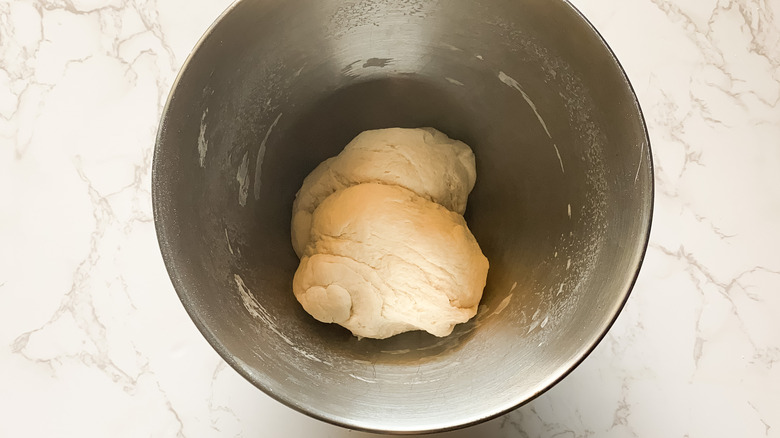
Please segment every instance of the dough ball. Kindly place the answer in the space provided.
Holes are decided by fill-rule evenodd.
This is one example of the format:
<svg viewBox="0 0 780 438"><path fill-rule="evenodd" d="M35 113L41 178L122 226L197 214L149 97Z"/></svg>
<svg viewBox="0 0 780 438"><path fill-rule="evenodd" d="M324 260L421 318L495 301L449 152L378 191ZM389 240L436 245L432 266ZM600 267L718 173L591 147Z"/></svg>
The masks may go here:
<svg viewBox="0 0 780 438"><path fill-rule="evenodd" d="M475 315L486 281L488 262L462 216L403 187L372 183L365 183L343 189L327 197L314 211L311 223L310 238L293 281L294 294L306 311L320 321L337 323L345 327L358 337L385 338L410 330L424 330L439 337L449 335L456 324L465 322Z"/></svg>
<svg viewBox="0 0 780 438"><path fill-rule="evenodd" d="M365 131L353 139L339 155L323 162L306 177L294 201L292 225L292 244L300 258L308 241L312 214L319 204L334 192L358 184L371 182L402 186L428 200L435 202L454 212L462 214L466 208L468 196L474 186L476 178L475 158L470 148L464 143L453 139L433 128L405 129L400 127Z"/></svg>

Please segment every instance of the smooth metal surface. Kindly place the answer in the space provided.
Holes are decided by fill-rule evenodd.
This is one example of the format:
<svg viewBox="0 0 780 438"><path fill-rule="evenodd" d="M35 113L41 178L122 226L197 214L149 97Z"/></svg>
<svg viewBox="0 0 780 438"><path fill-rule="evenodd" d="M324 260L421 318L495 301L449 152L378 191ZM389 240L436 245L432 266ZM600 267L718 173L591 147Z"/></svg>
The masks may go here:
<svg viewBox="0 0 780 438"><path fill-rule="evenodd" d="M645 126L635 97L620 66L594 29L566 2L555 0L426 1L404 0L244 0L234 5L208 32L187 63L175 85L164 114L154 158L153 199L160 246L176 290L196 325L219 353L252 383L286 404L321 419L353 428L401 433L451 429L491 418L531 399L561 379L592 350L617 316L637 275L647 242L652 211L652 164ZM354 339L344 328L319 323L304 312L294 298L290 284L298 262L290 243L291 204L303 178L322 160L339 152L353 136L367 128L432 126L471 145L477 157L478 179L465 217L492 265L479 315L444 339L413 332L382 341Z"/></svg>

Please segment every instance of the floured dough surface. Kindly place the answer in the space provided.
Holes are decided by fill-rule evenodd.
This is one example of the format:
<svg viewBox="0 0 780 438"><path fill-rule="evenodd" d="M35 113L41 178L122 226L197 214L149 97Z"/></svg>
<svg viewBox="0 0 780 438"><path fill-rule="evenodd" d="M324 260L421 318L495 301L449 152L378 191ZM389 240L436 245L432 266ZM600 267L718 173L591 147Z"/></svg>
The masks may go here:
<svg viewBox="0 0 780 438"><path fill-rule="evenodd" d="M319 321L340 324L359 337L386 338L406 331L423 330L437 336L449 335L456 324L466 322L475 315L486 281L488 262L462 216L476 180L475 156L467 145L431 128L409 129L391 128L363 132L350 142L340 154L323 162L307 176L294 201L291 229L293 247L301 260L293 280L294 294L305 310Z"/></svg>
<svg viewBox="0 0 780 438"><path fill-rule="evenodd" d="M414 129L390 128L365 131L353 139L339 155L324 161L306 177L294 201L292 225L292 243L297 255L301 257L309 239L312 212L329 196L336 191L355 185L370 182L401 186L424 198L437 203L452 211L461 214L465 211L468 197L476 181L475 159L472 151L465 143L452 139L434 128L418 128Z"/></svg>
<svg viewBox="0 0 780 438"><path fill-rule="evenodd" d="M365 183L343 189L327 197L313 213L310 238L293 281L294 294L307 312L322 322L338 323L359 337L386 338L409 330L424 330L436 336L445 336L451 333L455 325L467 321L475 315L485 285L488 263L462 216L403 187L372 183Z"/></svg>

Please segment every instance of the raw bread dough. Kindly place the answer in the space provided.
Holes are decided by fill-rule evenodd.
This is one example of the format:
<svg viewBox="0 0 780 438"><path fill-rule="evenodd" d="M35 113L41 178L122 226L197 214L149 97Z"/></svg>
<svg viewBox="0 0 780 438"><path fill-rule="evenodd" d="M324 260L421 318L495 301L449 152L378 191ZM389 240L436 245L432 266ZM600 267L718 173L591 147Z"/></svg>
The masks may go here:
<svg viewBox="0 0 780 438"><path fill-rule="evenodd" d="M452 139L434 128L421 128L413 129L392 128L364 131L352 140L339 155L324 161L307 176L294 201L291 236L294 250L300 258L309 240L312 214L320 203L336 191L358 184L371 182L395 185L407 188L422 197L442 205L452 211L461 214L465 211L468 196L474 186L476 178L475 159L472 151L465 143Z"/></svg>
<svg viewBox="0 0 780 438"><path fill-rule="evenodd" d="M451 333L455 324L465 322L475 315L486 281L488 262L462 216L403 187L372 183L364 183L337 191L326 198L315 210L311 221L310 238L293 281L294 293L306 311L320 321L341 324L358 337L385 338L410 330L425 330L436 336L445 336ZM381 163L375 163L380 169L388 168Z"/></svg>

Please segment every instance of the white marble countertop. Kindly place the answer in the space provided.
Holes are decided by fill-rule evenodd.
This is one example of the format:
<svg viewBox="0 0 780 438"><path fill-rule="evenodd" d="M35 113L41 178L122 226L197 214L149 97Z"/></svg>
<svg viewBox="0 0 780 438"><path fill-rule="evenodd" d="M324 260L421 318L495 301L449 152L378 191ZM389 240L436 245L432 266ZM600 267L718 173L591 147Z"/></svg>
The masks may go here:
<svg viewBox="0 0 780 438"><path fill-rule="evenodd" d="M189 320L168 279L156 242L150 200L150 167L158 118L174 76L200 35L231 0L0 0L0 267L0 437L51 436L94 437L221 437L225 436L346 437L373 436L320 423L279 404L249 384L220 359ZM626 308L604 341L578 369L542 397L506 416L472 428L443 435L450 437L780 437L780 152L780 0L574 0L612 46L635 87L647 119L655 158L657 195L652 238L642 272Z"/></svg>

